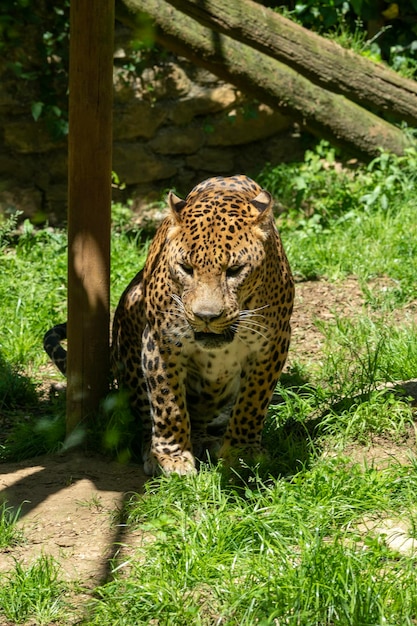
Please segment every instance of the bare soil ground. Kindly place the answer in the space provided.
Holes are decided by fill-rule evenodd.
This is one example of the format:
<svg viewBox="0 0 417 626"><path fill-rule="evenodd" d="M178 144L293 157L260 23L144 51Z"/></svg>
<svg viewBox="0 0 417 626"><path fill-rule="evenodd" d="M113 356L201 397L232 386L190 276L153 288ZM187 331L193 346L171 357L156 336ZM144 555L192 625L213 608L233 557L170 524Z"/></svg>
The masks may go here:
<svg viewBox="0 0 417 626"><path fill-rule="evenodd" d="M20 523L25 539L24 543L10 551L0 553L0 572L10 569L16 559L25 564L31 563L42 553L55 557L68 579L82 581L88 590L105 581L110 573L110 560L121 551L127 555L142 538L134 535L119 524L114 513L133 492L140 493L146 479L141 467L137 465L124 466L96 456L87 456L75 452L61 456L46 456L23 462L0 464L0 501L6 499L11 506L22 506ZM322 334L315 324L316 320L330 321L335 315L350 316L360 312L365 303L357 280L351 278L338 284L323 281L298 283L293 322L293 340L287 368L297 360L309 361L319 358L323 342ZM379 462L393 458L406 460L409 452L416 453L416 442L413 434L404 447L381 441L365 452L369 459ZM414 317L416 308L410 307ZM375 288L386 288L383 283ZM398 523L395 527L398 538Z"/></svg>
<svg viewBox="0 0 417 626"><path fill-rule="evenodd" d="M91 588L105 581L109 575L110 560L121 550L125 540L123 524L119 523L117 512L123 505L124 499L133 493L141 493L145 479L141 466L126 466L95 456L86 455L80 452L74 452L59 456L44 456L28 461L0 466L0 497L13 506L22 506L20 523L24 534L24 542L11 550L0 554L0 572L12 568L15 558L27 566L42 554L51 555L58 561L69 580L83 580L83 586ZM128 544L134 543L134 537L129 536Z"/></svg>

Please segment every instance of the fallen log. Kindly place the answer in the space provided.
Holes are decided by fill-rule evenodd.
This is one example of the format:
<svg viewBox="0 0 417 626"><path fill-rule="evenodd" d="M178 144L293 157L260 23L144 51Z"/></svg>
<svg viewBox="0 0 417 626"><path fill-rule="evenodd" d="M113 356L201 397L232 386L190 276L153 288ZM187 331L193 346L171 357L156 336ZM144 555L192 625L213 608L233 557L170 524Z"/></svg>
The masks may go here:
<svg viewBox="0 0 417 626"><path fill-rule="evenodd" d="M208 69L221 78L236 85L239 89L291 117L303 127L321 138L325 138L365 161L378 155L381 149L401 155L410 142L401 130L344 97L321 88L282 63L250 47L211 30L175 9L167 3L159 0L123 0L131 10L144 12L153 18L156 26L155 37L158 43Z"/></svg>
<svg viewBox="0 0 417 626"><path fill-rule="evenodd" d="M316 34L252 0L171 0L167 1L176 8L206 26L252 47L280 61L317 85L336 93L344 95L349 99L390 119L406 122L412 126L417 126L417 82L403 77L381 63L377 63Z"/></svg>

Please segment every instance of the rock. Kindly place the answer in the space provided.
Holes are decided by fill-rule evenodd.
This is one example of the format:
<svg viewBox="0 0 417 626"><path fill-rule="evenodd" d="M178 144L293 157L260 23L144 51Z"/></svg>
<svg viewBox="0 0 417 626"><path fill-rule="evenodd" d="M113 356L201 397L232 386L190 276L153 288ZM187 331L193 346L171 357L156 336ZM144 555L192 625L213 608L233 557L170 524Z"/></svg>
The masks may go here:
<svg viewBox="0 0 417 626"><path fill-rule="evenodd" d="M241 145L253 142L257 140L263 139L288 128L292 121L287 117L277 112L275 112L269 107L265 105L255 105L251 103L244 106L233 109L224 114L213 119L210 127L210 131L207 131L207 145L212 146L226 146Z"/></svg>
<svg viewBox="0 0 417 626"><path fill-rule="evenodd" d="M114 86L115 90L114 97L116 104L126 102L131 102L132 98L139 100L144 100L150 103L161 100L184 97L192 90L193 85L186 72L182 67L173 62L169 62L145 68L139 75L132 71L123 67L115 71L114 76Z"/></svg>
<svg viewBox="0 0 417 626"><path fill-rule="evenodd" d="M113 83L114 87L113 138L113 169L126 187L113 190L113 195L119 202L134 198L133 207L141 207L141 198L151 198L161 192L161 180L185 194L201 179L216 174L247 173L254 176L268 160L273 163L288 159L293 149L299 154L302 143L290 137L289 120L262 104L251 102L235 87L220 80L211 73L186 60L165 52L137 52L131 44L133 34L128 25L116 23ZM67 77L63 69L47 87L36 80L28 80L12 69L11 63L21 60L23 50L18 43L14 56L0 58L0 211L22 209L25 215L37 221L47 219L52 223L66 221L68 163L66 138L57 141L50 132L42 110L36 122L32 115L32 103L41 101L45 90L51 89L63 116L57 120L65 120ZM33 76L41 75L44 60L39 51L41 47L39 29L23 27L28 61L24 71Z"/></svg>
<svg viewBox="0 0 417 626"><path fill-rule="evenodd" d="M40 121L36 122L29 119L18 119L20 120L9 121L4 127L4 142L6 147L16 152L25 154L38 153L43 153L51 150L55 150L58 144L65 145L65 141L58 142L54 139L44 123Z"/></svg>
<svg viewBox="0 0 417 626"><path fill-rule="evenodd" d="M152 96L159 100L169 98L180 98L185 96L192 90L193 84L187 75L186 71L179 65L171 62L165 64L145 69L142 75L142 80L145 87Z"/></svg>
<svg viewBox="0 0 417 626"><path fill-rule="evenodd" d="M119 106L115 112L113 119L113 131L114 135L117 139L152 138L155 132L161 125L166 117L166 110L157 104L151 104L145 101L141 101L133 98L130 102Z"/></svg>
<svg viewBox="0 0 417 626"><path fill-rule="evenodd" d="M34 191L33 187L21 188L13 187L14 181L10 181L8 185L6 184L4 189L0 191L0 214L7 215L13 214L18 211L22 211L26 217L34 219L44 214L42 207L42 193L38 190Z"/></svg>
<svg viewBox="0 0 417 626"><path fill-rule="evenodd" d="M163 127L154 138L149 142L149 146L156 152L160 154L182 154L186 155L195 153L206 141L205 132L196 124L180 127Z"/></svg>
<svg viewBox="0 0 417 626"><path fill-rule="evenodd" d="M208 172L212 172L218 174L232 172L234 164L233 150L222 148L214 148L206 147L208 148L203 148L195 155L190 156L186 160L187 165L196 170L200 170Z"/></svg>
<svg viewBox="0 0 417 626"><path fill-rule="evenodd" d="M169 178L175 175L177 171L177 167L169 161L156 157L149 148L142 144L126 142L116 142L113 149L113 169L118 175L121 181L127 184L137 184Z"/></svg>
<svg viewBox="0 0 417 626"><path fill-rule="evenodd" d="M238 101L238 93L236 89L230 85L222 85L215 87L205 87L201 85L193 85L193 87L186 97L178 100L174 106L165 104L167 108L167 118L174 124L181 126L189 123L196 117L222 111L226 108L236 104Z"/></svg>

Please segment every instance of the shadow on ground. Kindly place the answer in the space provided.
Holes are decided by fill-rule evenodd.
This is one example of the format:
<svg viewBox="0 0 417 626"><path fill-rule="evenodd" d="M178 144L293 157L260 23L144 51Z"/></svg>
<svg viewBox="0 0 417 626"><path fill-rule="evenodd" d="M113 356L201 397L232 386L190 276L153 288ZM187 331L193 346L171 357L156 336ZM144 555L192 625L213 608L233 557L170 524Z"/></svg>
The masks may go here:
<svg viewBox="0 0 417 626"><path fill-rule="evenodd" d="M108 580L118 553L134 548L136 538L133 533L128 538L126 526L122 522L122 516L116 513L122 511L125 503L133 493L142 493L146 478L141 467L133 465L125 466L98 456L74 451L61 455L50 455L16 463L4 463L0 465L0 501L6 501L7 505L21 511L19 524L24 533L24 542L3 554L0 560L0 572L12 568L15 559L25 564L29 564L42 554L48 554L57 559L69 579L82 580L87 587L91 588Z"/></svg>

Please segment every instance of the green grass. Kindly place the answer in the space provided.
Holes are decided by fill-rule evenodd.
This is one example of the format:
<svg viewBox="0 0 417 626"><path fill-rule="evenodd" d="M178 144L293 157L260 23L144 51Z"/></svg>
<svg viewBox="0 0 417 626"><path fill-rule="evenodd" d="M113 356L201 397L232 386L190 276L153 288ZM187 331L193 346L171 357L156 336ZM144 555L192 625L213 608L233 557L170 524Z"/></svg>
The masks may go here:
<svg viewBox="0 0 417 626"><path fill-rule="evenodd" d="M288 480L262 482L254 478L253 482L239 488L226 486L220 472L212 469L202 471L198 477L182 480L174 476L148 484L145 496L131 499L126 512L129 525L143 532L144 542L131 560L115 564L114 580L98 590L99 598L85 624L110 623L119 626L131 624L276 624L376 624L391 623L412 624L417 614L417 581L414 574L415 560L390 551L372 536L365 537L358 532L357 526L365 514L404 510L404 514L416 516L411 490L416 486L417 470L395 466L382 472L371 468L353 467L345 458L317 459L309 470L300 472ZM402 486L399 478L407 478Z"/></svg>
<svg viewBox="0 0 417 626"><path fill-rule="evenodd" d="M415 195L417 156L412 150L402 158L383 155L368 166L343 166L324 142L301 163L265 169L259 179L283 205L278 224L295 275L301 278L326 278L331 281L353 275L358 278L366 305L352 315L349 305L326 322L317 323L325 342L318 360L301 355L283 377L278 389L280 396L270 408L264 438L270 458L254 469L243 465L234 471L206 465L195 478L163 477L149 481L144 495L131 498L120 516L128 537L130 531L143 538L141 545L127 557L114 558L112 578L97 589L82 624L97 624L218 625L281 625L314 626L411 625L417 623L416 553L395 552L376 531L364 531L364 519L402 520L410 537L417 538L417 461L407 447L415 448L415 410L401 393L386 390L385 384L417 376L417 334L413 303L417 298L417 201ZM48 361L41 348L44 330L66 317L66 246L64 233L50 229L36 230L26 223L18 236L12 223L0 225L0 317L8 320L0 339L0 412L17 422L0 449L1 458L22 458L58 448L64 436L63 407L39 394L40 368ZM12 622L61 623L64 591L55 565L47 560L28 569L19 564L0 581L0 614ZM112 307L145 258L146 248L140 234L130 225L127 209L116 206L112 275ZM102 446L126 462L132 455L133 426L123 398L109 397L104 406L109 418L95 433ZM374 443L398 453L399 459L368 464L358 461ZM6 506L3 513L5 545L14 546L14 523Z"/></svg>
<svg viewBox="0 0 417 626"><path fill-rule="evenodd" d="M21 530L16 527L20 516L20 507L16 510L12 507L7 506L7 502L0 502L0 550L11 548L19 544L23 541L23 534Z"/></svg>
<svg viewBox="0 0 417 626"><path fill-rule="evenodd" d="M40 626L55 623L64 623L66 615L66 605L64 598L66 587L59 577L59 567L49 556L42 556L34 564L27 568L16 562L13 570L9 573L0 575L0 614L4 615L9 622L15 624L34 623Z"/></svg>
<svg viewBox="0 0 417 626"><path fill-rule="evenodd" d="M2 318L9 322L3 328L0 340L0 356L12 366L24 369L30 373L36 372L40 365L46 361L42 348L43 333L55 324L66 320L66 284L67 270L66 235L65 231L46 229L37 230L26 220L21 234L13 244L1 249L0 268L2 279L0 283L0 295ZM119 298L127 283L142 266L146 253L146 245L140 244L140 232L118 228L112 235L112 306L115 307ZM7 241L5 233L3 237Z"/></svg>
<svg viewBox="0 0 417 626"><path fill-rule="evenodd" d="M411 149L407 156L398 158L383 154L366 168L340 170L335 159L335 152L322 142L316 152L308 154L304 164L265 169L260 178L261 182L274 192L286 209L279 222L287 253L296 275L305 278L325 276L333 280L350 275L355 275L365 284L375 276L389 276L395 283L387 299L392 307L417 297L417 285L415 278L417 267L417 223L414 217L417 206L415 192L417 165L417 153Z"/></svg>
<svg viewBox="0 0 417 626"><path fill-rule="evenodd" d="M0 284L0 318L8 323L3 325L0 337L0 414L15 425L11 433L6 436L7 444L3 443L4 433L0 433L0 460L29 458L48 451L56 451L62 444L65 434L63 397L50 401L39 392L44 378L40 368L49 361L42 347L44 333L55 324L66 320L66 287L67 265L66 234L64 230L36 229L26 220L18 232L16 228L16 219L10 218L0 223L0 270L2 277ZM116 204L113 211L114 230L112 236L111 304L114 309L123 290L133 276L143 266L148 244L142 241L140 231L126 221L127 209ZM104 448L113 450L121 448L104 433ZM55 381L64 381L57 372ZM28 409L33 419L28 419Z"/></svg>

